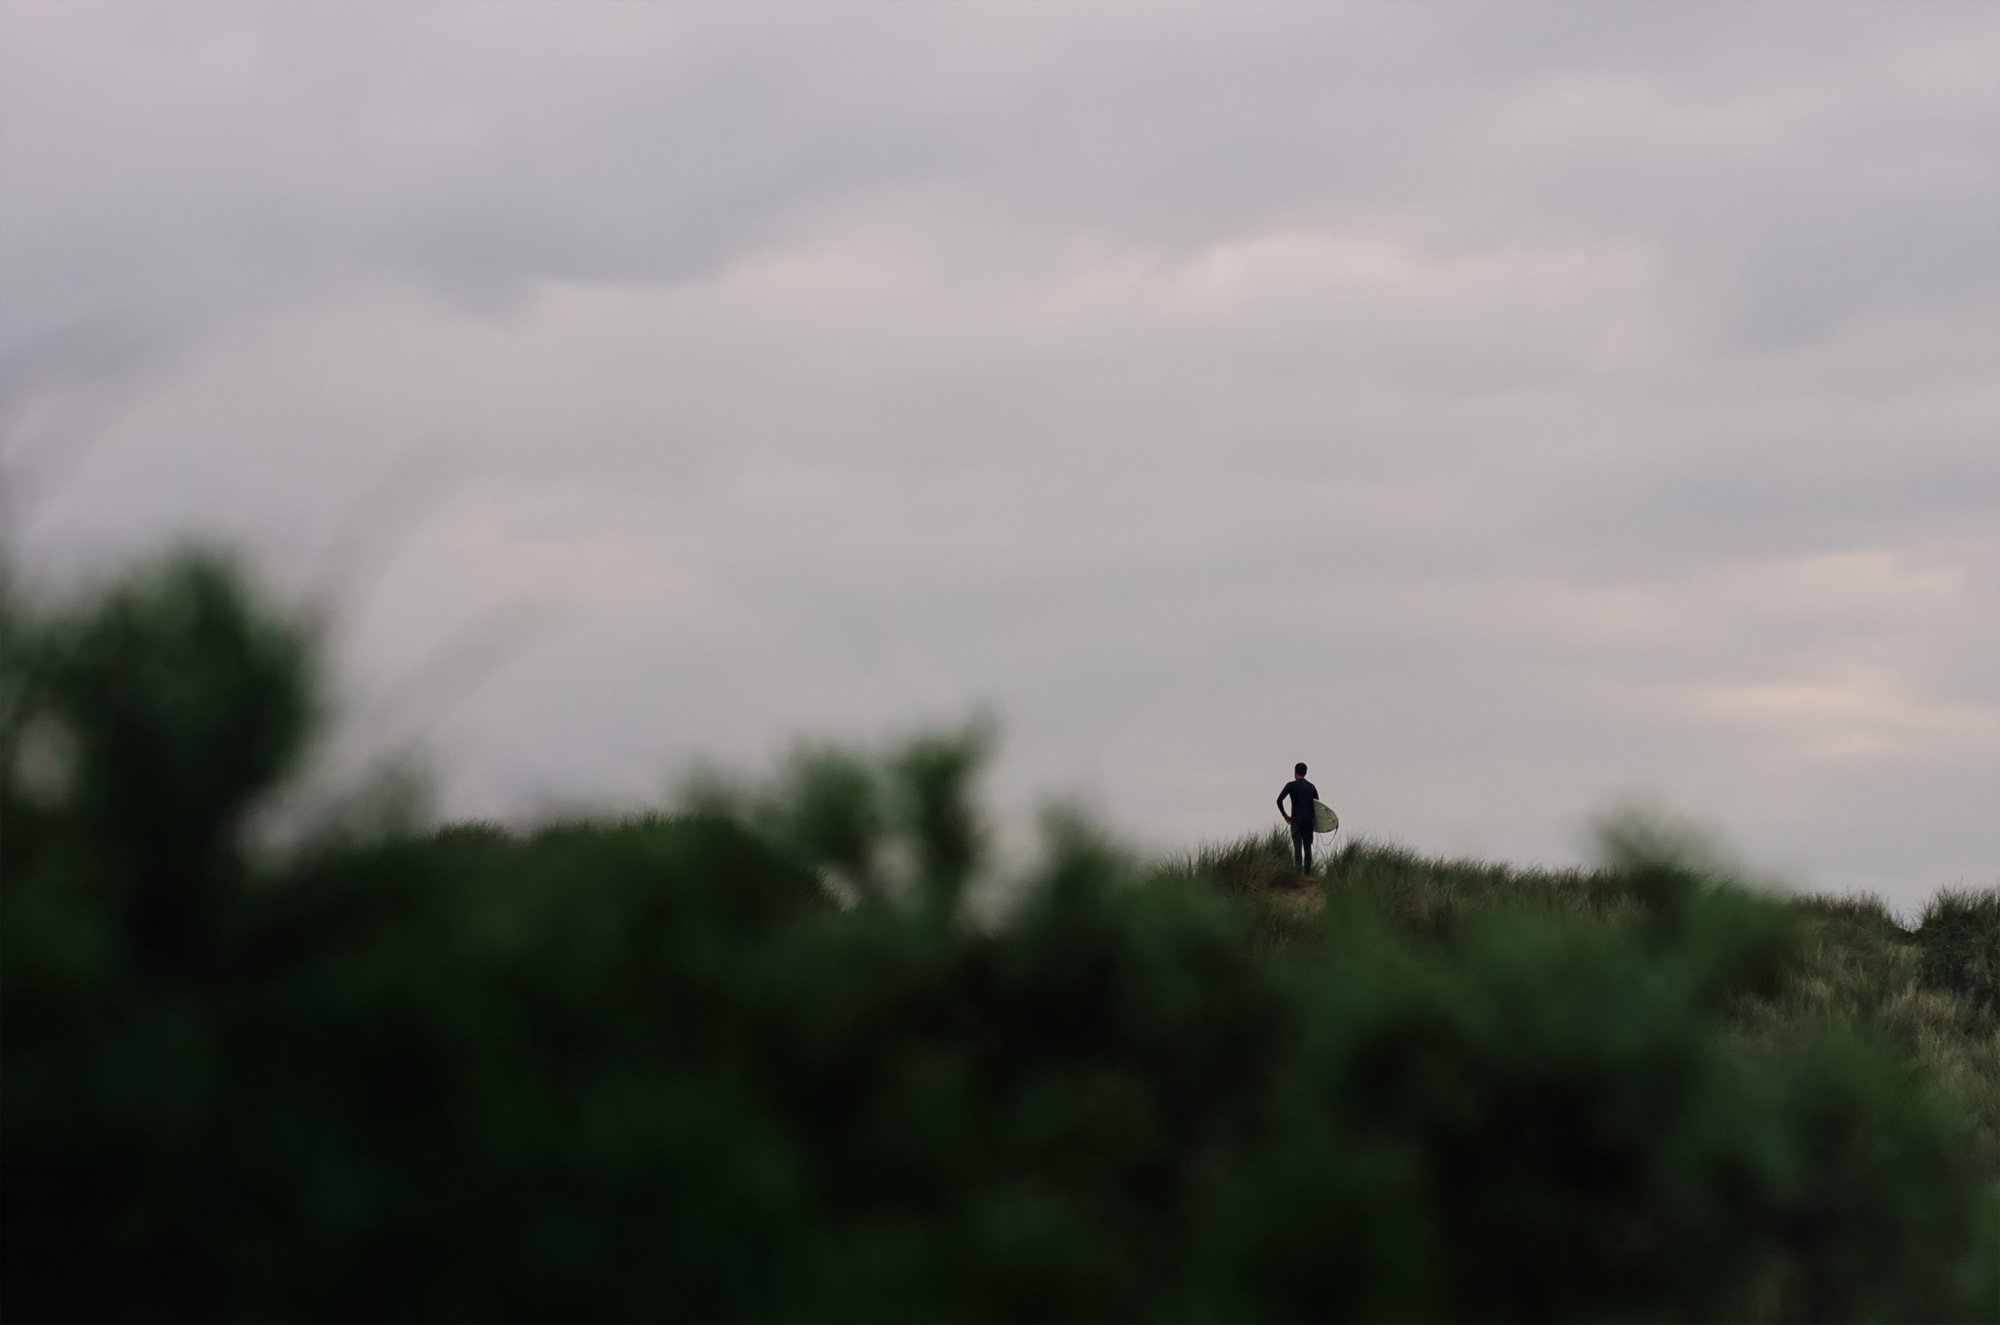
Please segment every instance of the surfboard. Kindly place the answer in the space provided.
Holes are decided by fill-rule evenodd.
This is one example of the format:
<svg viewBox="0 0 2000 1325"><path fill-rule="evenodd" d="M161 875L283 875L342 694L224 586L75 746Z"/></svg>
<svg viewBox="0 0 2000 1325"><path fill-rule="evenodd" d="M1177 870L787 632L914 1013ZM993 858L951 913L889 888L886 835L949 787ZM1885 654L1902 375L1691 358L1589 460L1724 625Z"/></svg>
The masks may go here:
<svg viewBox="0 0 2000 1325"><path fill-rule="evenodd" d="M1320 833L1332 833L1339 829L1339 820L1335 811L1323 801L1314 800L1315 830Z"/></svg>

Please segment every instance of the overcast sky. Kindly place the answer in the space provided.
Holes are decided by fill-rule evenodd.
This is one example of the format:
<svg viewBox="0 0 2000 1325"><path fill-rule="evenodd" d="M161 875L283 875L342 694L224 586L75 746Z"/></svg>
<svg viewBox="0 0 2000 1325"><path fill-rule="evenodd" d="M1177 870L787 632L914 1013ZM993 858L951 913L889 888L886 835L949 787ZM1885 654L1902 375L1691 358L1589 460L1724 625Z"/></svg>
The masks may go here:
<svg viewBox="0 0 2000 1325"><path fill-rule="evenodd" d="M1567 863L1592 812L1643 795L1724 830L1751 859L1820 889L1875 889L1897 902L2000 877L2000 14L1994 3L1189 5L40 4L0 4L0 322L9 544L51 584L198 530L237 540L289 589L344 585L343 694L372 741L427 741L452 814L531 815L559 803L645 804L698 755L755 768L802 733L874 739L989 704L1006 726L995 794L1015 812L1050 794L1077 794L1137 843L1168 848L1275 824L1271 800L1299 758L1351 828L1432 851Z"/></svg>

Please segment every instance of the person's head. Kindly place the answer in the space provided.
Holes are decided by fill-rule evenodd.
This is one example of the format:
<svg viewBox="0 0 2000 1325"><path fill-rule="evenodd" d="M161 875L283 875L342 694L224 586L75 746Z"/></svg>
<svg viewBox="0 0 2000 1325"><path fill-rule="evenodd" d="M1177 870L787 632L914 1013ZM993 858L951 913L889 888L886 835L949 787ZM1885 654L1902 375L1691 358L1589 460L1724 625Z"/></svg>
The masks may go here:
<svg viewBox="0 0 2000 1325"><path fill-rule="evenodd" d="M1304 778L1307 773L1307 765L1302 762L1295 764L1295 777Z"/></svg>

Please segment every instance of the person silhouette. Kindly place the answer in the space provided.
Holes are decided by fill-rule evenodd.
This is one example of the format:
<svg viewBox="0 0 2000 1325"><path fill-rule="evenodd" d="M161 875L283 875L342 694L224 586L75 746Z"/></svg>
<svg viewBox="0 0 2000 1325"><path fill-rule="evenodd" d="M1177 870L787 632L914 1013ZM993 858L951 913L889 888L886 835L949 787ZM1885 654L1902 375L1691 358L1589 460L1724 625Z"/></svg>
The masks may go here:
<svg viewBox="0 0 2000 1325"><path fill-rule="evenodd" d="M1290 824L1294 848L1295 864L1301 873L1311 873L1315 823L1315 804L1319 796L1313 784L1306 780L1307 765L1302 762L1295 765L1295 778L1282 789L1277 798L1277 806ZM1291 802L1289 812L1286 806L1287 799Z"/></svg>

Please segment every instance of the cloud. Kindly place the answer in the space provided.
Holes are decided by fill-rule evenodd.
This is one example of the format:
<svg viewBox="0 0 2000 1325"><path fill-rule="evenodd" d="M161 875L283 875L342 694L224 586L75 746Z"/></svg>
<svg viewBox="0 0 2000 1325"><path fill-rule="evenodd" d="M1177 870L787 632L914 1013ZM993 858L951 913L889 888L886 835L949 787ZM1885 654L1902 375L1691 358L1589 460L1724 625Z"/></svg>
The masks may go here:
<svg viewBox="0 0 2000 1325"><path fill-rule="evenodd" d="M1577 821L1624 792L1654 790L1825 885L1915 892L1993 871L2000 479L2000 117L2000 20L1973 6L1592 9L1571 5L909 9L655 6L13 7L0 19L0 341L17 357L105 327L143 348L91 373L17 376L49 446L87 429L94 444L22 514L20 542L53 575L190 526L230 529L306 584L372 492L426 454L450 477L386 559L345 646L358 700L388 692L523 603L564 604L562 621L453 697L434 727L456 811L511 812L556 798L652 796L664 769L700 752L750 758L803 728L867 733L990 699L1011 722L1003 794L1080 786L1132 834L1165 846L1260 825L1270 772L1305 756L1349 823L1432 847L1562 859Z"/></svg>

